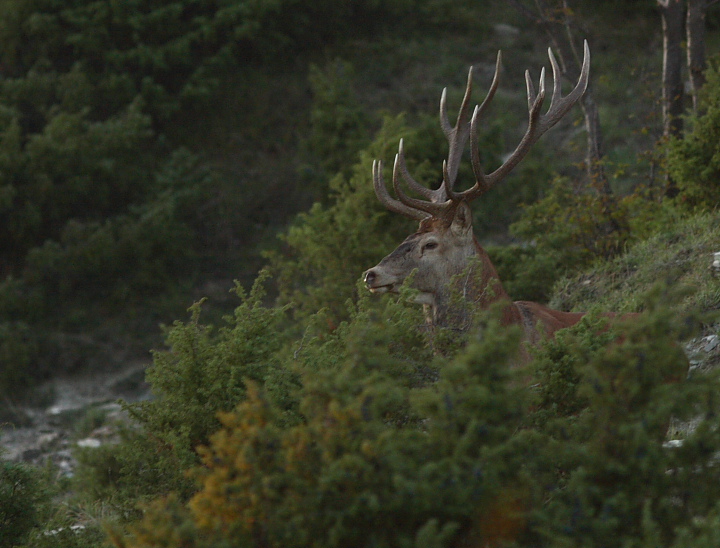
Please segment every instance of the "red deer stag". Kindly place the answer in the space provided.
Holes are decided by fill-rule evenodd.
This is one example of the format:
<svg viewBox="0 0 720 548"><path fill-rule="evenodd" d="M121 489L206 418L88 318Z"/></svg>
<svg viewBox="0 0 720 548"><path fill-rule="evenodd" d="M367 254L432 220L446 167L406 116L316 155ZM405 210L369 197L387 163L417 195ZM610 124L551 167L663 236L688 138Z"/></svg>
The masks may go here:
<svg viewBox="0 0 720 548"><path fill-rule="evenodd" d="M455 326L461 314L451 302L452 290L450 280L454 280L465 299L470 299L483 310L495 302L507 301L502 320L505 325L515 324L524 327L526 341L535 342L542 335L552 336L557 330L574 325L584 314L557 311L533 302L511 302L488 255L473 234L470 202L486 192L506 176L523 158L535 142L570 110L585 92L589 77L590 51L585 41L583 63L579 80L573 90L564 98L561 93L560 72L552 50L548 50L554 78L552 97L547 113L540 114L545 97L544 67L541 71L537 95L527 70L526 77L529 114L528 127L517 148L499 168L490 174L484 173L479 156L477 137L478 123L497 89L501 57L499 51L492 83L485 99L468 120L472 82L472 68L469 74L465 95L454 128L448 120L445 89L442 94L440 104L440 122L449 143L448 159L443 162L443 180L437 191L426 188L414 180L407 170L402 139L394 162L393 185L397 199L390 196L383 180L382 161L373 161L373 182L377 198L390 210L421 222L418 231L408 237L376 266L364 272L365 285L374 293L393 292L414 271L412 286L419 291L418 301L426 306L428 320L435 325ZM476 181L471 188L460 192L454 189L460 161L469 136L470 141L471 161ZM409 188L424 199L414 198L405 193L400 184L401 178Z"/></svg>

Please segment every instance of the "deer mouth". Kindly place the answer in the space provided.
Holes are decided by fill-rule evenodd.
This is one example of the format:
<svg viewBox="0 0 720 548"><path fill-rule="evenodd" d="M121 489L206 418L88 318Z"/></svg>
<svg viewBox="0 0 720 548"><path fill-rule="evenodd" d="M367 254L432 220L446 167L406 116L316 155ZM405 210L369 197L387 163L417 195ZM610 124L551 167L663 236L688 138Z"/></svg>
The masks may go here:
<svg viewBox="0 0 720 548"><path fill-rule="evenodd" d="M392 284L390 284L385 285L372 287L368 287L369 291L375 294L382 294L390 292L395 292L395 284L390 283Z"/></svg>
<svg viewBox="0 0 720 548"><path fill-rule="evenodd" d="M363 279L369 291L380 294L390 292L396 292L397 277L389 275L378 268L374 268L365 272Z"/></svg>

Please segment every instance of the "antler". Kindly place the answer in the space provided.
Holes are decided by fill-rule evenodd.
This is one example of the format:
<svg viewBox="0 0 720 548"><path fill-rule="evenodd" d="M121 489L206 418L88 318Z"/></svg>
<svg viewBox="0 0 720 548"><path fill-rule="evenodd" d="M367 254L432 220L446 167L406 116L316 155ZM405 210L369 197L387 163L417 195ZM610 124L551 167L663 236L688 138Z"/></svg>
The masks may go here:
<svg viewBox="0 0 720 548"><path fill-rule="evenodd" d="M441 97L440 110L441 126L449 142L448 161L443 163L443 186L452 193L452 188L456 179L461 157L469 134L473 133L472 123L468 125L466 121L471 88L472 69L470 70L465 94L455 127L451 128L447 115L446 98L447 87L443 91ZM502 58L501 51L498 51L494 75L488 92L481 105L475 107L473 119L482 115L493 98L499 83L499 74Z"/></svg>
<svg viewBox="0 0 720 548"><path fill-rule="evenodd" d="M440 105L440 124L448 140L449 148L448 160L443 162L443 181L439 189L433 190L423 186L414 180L407 169L405 162L403 141L401 138L393 169L393 186L399 200L393 199L387 191L382 174L382 161L373 162L373 179L375 191L378 198L388 209L417 220L422 220L429 217L446 215L452 202L448 200L448 188L452 188L458 172L460 160L471 129L471 124L468 120L472 82L472 66L468 73L466 89L455 126L451 126L448 118L446 101L447 87L442 91ZM479 109L480 114L484 111L494 95L498 85L501 60L501 52L498 52L494 76L488 94ZM410 197L403 191L399 182L400 176L410 189L426 199L421 200Z"/></svg>
<svg viewBox="0 0 720 548"><path fill-rule="evenodd" d="M398 199L394 199L389 195L383 179L381 161L373 161L373 182L377 197L388 209L417 220L422 220L429 217L451 217L458 204L462 201L469 202L490 189L496 183L504 178L524 157L540 136L557 123L583 95L588 85L589 76L590 54L588 44L584 41L584 58L580 77L574 89L564 98L561 93L560 70L552 51L547 49L553 71L553 92L549 109L544 115L539 114L545 98L544 78L546 69L541 70L537 95L527 70L526 76L529 116L528 128L520 143L508 159L496 170L488 176L483 172L479 156L477 129L479 121L493 97L498 85L502 52L498 52L495 71L489 91L481 105L475 107L471 121L467 121L472 85L472 67L469 72L467 86L455 126L451 126L447 114L446 97L447 89L443 90L440 103L440 122L449 144L448 159L443 162L443 182L436 191L426 188L413 179L406 167L402 138L395 159L393 174L393 186ZM469 135L471 146L471 161L476 180L474 186L462 192L454 191L460 160ZM410 197L403 191L399 181L400 176L411 190L422 196L425 200Z"/></svg>
<svg viewBox="0 0 720 548"><path fill-rule="evenodd" d="M377 197L382 204L389 210L419 221L431 216L431 214L410 206L391 197L387 190L382 172L383 165L381 160L374 160L372 167L374 189ZM430 191L428 188L422 187L426 191ZM396 167L397 165L397 154L396 156Z"/></svg>
<svg viewBox="0 0 720 548"><path fill-rule="evenodd" d="M477 139L477 125L482 111L476 107L471 124L471 159L476 182L472 188L460 193L449 192L450 199L470 201L489 190L493 185L507 176L510 172L524 157L532 146L543 134L557 123L579 100L585 92L589 81L590 53L588 44L585 39L583 62L579 79L575 87L566 97L562 97L561 92L560 70L552 50L548 47L548 55L553 69L553 90L549 110L543 115L539 114L545 98L544 78L546 69L541 70L537 95L528 71L525 72L529 113L528 127L522 139L513 153L497 170L488 175L483 172L480 161Z"/></svg>

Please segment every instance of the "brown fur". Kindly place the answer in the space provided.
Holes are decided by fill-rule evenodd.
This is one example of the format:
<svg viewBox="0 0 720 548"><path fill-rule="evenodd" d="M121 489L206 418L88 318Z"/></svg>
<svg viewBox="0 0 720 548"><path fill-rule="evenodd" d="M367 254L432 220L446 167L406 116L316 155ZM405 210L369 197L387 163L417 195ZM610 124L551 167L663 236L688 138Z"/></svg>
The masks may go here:
<svg viewBox="0 0 720 548"><path fill-rule="evenodd" d="M449 300L450 293L449 280L457 280L455 290L461 292L466 300L483 310L498 302L508 301L502 320L503 325L518 325L524 328L524 339L533 344L545 337L553 337L557 330L574 325L584 314L554 310L538 303L522 301L513 303L504 288L496 270L488 255L472 233L471 214L468 206L463 203L458 206L450 223L443 219L433 217L422 221L418 231L410 236L376 266L365 273L365 281L370 290L376 292L395 291L410 274L414 271L413 287L421 292L420 302L429 307L428 320L435 325L458 326L462 324L464 312L453 307ZM466 277L461 276L471 264L471 259L476 259L480 270L479 275L469 271Z"/></svg>
<svg viewBox="0 0 720 548"><path fill-rule="evenodd" d="M552 95L549 108L542 114L542 108L545 97L543 77L537 94L528 77L527 84L529 122L523 139L501 166L490 174L482 170L477 142L469 137L477 134L478 121L497 91L501 57L499 52L492 82L484 101L470 114L472 83L472 68L469 73L465 94L453 128L448 117L445 91L441 97L440 108L441 126L449 145L447 160L443 164L443 180L439 188L433 190L422 186L407 171L403 143L401 139L393 170L393 186L397 199L390 196L384 181L382 161L373 162L373 186L378 199L390 210L420 221L419 229L376 266L365 273L366 286L373 292L394 291L414 270L413 287L420 291L419 301L428 307L431 322L437 325L461 324L468 315L467 306L461 307L451 303L451 289L460 290L464 301L483 310L497 302L508 302L503 320L506 325L516 324L524 327L526 339L534 343L542 336L553 336L557 330L575 324L583 315L555 311L536 303L511 303L489 258L472 233L472 214L468 204L489 190L500 181L520 162L540 136L552 127L580 100L589 83L590 52L586 41L583 47L583 61L579 79L568 95L563 98L557 78L560 70L554 55L548 51L553 71ZM469 138L471 146L471 156L475 185L459 192L454 188L463 151ZM473 268L472 258L477 258L481 271L477 273L467 272ZM423 198L414 198L403 191L401 179L412 192ZM452 279L456 287L448 287Z"/></svg>

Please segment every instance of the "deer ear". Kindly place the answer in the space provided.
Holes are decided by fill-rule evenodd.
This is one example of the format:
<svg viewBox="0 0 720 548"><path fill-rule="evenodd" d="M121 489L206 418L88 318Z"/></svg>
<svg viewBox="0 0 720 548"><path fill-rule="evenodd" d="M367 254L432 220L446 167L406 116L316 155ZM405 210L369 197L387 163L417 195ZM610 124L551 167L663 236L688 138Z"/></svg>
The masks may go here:
<svg viewBox="0 0 720 548"><path fill-rule="evenodd" d="M465 202L461 202L457 207L450 228L453 234L459 237L465 237L469 234L472 234L472 212L469 206Z"/></svg>

